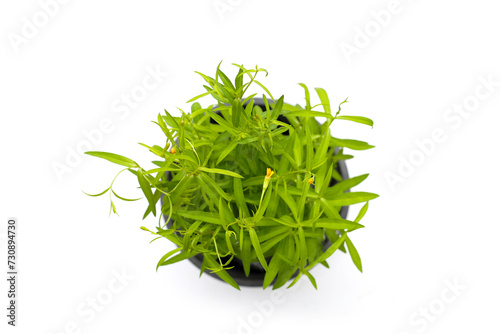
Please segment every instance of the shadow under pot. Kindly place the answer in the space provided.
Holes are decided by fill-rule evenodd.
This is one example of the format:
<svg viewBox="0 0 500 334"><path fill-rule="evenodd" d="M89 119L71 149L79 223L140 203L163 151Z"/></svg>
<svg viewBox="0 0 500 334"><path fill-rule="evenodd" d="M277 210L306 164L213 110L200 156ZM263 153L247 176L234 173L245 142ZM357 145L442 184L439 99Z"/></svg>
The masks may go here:
<svg viewBox="0 0 500 334"><path fill-rule="evenodd" d="M250 271L247 277L245 273L242 260L236 257L234 257L228 265L228 267L234 267L225 271L232 277L239 286L262 287L264 282L266 271L259 262L252 262L250 266ZM344 160L338 160L336 171L341 175L343 181L349 178L347 167ZM188 259L191 262L197 267L201 269L204 258L203 254L198 254ZM257 105L265 111L265 104L263 98L254 98L254 105ZM342 219L347 219L348 206L342 206L339 213ZM323 245L323 251L326 251L332 244L326 236L322 243ZM223 282L223 280L216 274L206 270L205 273ZM289 124L288 120L284 116L280 115L278 120ZM333 177L328 187L334 186L337 182ZM167 181L172 179L171 173L166 171ZM290 279L291 281L298 275L299 271L297 270ZM166 227L171 228L173 224L173 220L170 220ZM228 257L220 259L224 262L230 259ZM163 194L160 201L163 207ZM168 218L167 215L163 215L166 222ZM267 262L269 263L270 258L266 258ZM271 285L273 285L276 278L275 279ZM282 134L287 134L287 131Z"/></svg>

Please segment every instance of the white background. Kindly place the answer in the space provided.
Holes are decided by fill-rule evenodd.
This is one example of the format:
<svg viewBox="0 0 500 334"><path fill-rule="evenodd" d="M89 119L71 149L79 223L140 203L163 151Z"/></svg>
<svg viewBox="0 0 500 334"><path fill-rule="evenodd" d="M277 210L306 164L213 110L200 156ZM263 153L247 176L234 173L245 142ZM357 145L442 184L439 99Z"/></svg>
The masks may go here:
<svg viewBox="0 0 500 334"><path fill-rule="evenodd" d="M498 5L491 0L457 1L401 0L395 8L389 0L365 1L266 1L260 0L182 1L70 1L57 7L46 22L38 0L1 2L0 123L0 198L2 273L6 254L5 236L7 217L19 219L19 293L18 328L6 326L6 280L0 284L1 332L16 333L198 333L293 333L326 331L344 333L497 333L500 295L498 192L498 132L500 100L500 60ZM375 120L375 128L339 121L331 127L336 137L366 140L377 148L360 152L348 164L350 175L371 174L358 190L380 193L381 197L372 201L362 229L351 235L363 260L364 274L358 272L347 255L338 252L330 259L331 270L319 266L313 270L319 286L318 292L305 279L296 290L281 289L282 296L276 304L269 289L245 288L240 292L208 276L198 277L198 270L188 261L154 271L158 259L174 246L165 239L149 244L152 236L138 227L156 225L154 216L141 221L146 200L131 203L117 202L119 216L108 217L108 197L87 198L81 191L96 193L106 188L120 167L92 157L73 158L73 166L58 179L53 165L65 164L70 151L86 143L84 132L95 131L106 118L112 122L111 129L89 149L125 154L147 166L152 155L136 143L155 144L163 135L151 121L165 108L177 114L176 107L189 109L186 100L204 91L196 70L212 75L220 60L223 69L233 75L232 62L269 69L269 77L261 79L276 96L284 94L289 103L303 103L303 91L297 83L326 88L334 105L349 97L342 114L367 116ZM150 69L168 73L130 112L116 112L122 96L138 90ZM139 196L134 177L123 175L116 186L123 196ZM97 296L107 304L93 314L86 303ZM372 13L394 10L382 27ZM450 109L465 103L471 111L461 116ZM124 271L128 277L125 283L114 282L114 274ZM428 144L435 130L442 133L440 143ZM348 57L341 49L348 44L358 49ZM426 156L415 142L427 142ZM446 286L455 283L461 286L455 294ZM488 88L480 81L489 79L497 84ZM360 207L353 207L348 218L353 219ZM363 38L359 32L367 28L371 36ZM386 178L399 175L392 187ZM39 27L30 31L26 25L35 22ZM255 303L268 307L263 312Z"/></svg>

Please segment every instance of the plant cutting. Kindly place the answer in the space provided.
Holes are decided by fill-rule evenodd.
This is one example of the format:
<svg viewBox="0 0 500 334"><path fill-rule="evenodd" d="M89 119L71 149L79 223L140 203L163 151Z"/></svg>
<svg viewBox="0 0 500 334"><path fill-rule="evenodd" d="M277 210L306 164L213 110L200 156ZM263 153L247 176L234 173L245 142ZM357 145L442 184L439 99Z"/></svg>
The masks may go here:
<svg viewBox="0 0 500 334"><path fill-rule="evenodd" d="M374 193L349 191L366 179L368 174L348 178L345 160L354 158L343 149L366 150L374 147L365 142L352 139L343 139L332 136L330 126L332 122L347 121L373 126L373 121L365 117L340 115L345 99L333 113L326 90L315 88L320 103L313 105L308 87L301 83L305 93L305 106L286 104L283 95L276 99L256 76L269 73L263 68L248 69L235 63L237 73L232 81L221 69L219 64L213 77L197 72L206 83L203 87L206 91L190 100L191 110L173 115L165 110L154 122L164 134L164 140L156 145L140 144L148 149L154 157L150 166L146 167L127 157L113 153L90 151L85 154L105 159L124 167L117 175L125 171L134 174L148 204L143 219L151 214L158 217L157 227L140 227L155 236L154 240L166 238L177 246L160 258L156 269L188 259L200 268L200 274L206 272L240 290L240 285L280 288L285 285L292 286L305 275L316 289L318 287L310 269L319 264L329 268L327 260L338 250L349 253L355 266L362 272L361 259L349 236L354 231L363 227L360 222L367 212L369 201L379 196ZM134 201L117 194L113 188L116 176L109 187L95 196L109 193L111 201L110 211L117 213L113 198L128 201ZM347 206L364 203L354 220L347 220ZM204 107L196 101L204 97L215 99L215 103ZM253 91L254 87L264 92L261 99Z"/></svg>

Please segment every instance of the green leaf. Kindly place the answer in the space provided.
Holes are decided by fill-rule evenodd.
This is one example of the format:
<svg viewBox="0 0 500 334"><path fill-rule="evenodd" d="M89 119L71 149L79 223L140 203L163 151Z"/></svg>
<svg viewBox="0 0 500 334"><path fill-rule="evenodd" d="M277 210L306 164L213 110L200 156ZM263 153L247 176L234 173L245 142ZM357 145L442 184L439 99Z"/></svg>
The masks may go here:
<svg viewBox="0 0 500 334"><path fill-rule="evenodd" d="M375 147L375 146L370 145L366 142L356 140L348 139L341 139L333 137L331 137L330 142L330 144L335 146L338 147L346 147L355 150L366 150Z"/></svg>
<svg viewBox="0 0 500 334"><path fill-rule="evenodd" d="M100 193L96 194L89 194L83 191L82 192L89 196L96 197L100 196L108 192L111 188L111 186L109 187Z"/></svg>
<svg viewBox="0 0 500 334"><path fill-rule="evenodd" d="M363 218L366 213L368 209L368 202L369 204L368 200L363 207L362 207L357 216L355 220L353 220L357 223Z"/></svg>
<svg viewBox="0 0 500 334"><path fill-rule="evenodd" d="M223 190L219 184L212 179L212 178L205 174L200 174L201 179L203 179L203 181L211 185L221 197L228 201L232 200L231 199L231 197Z"/></svg>
<svg viewBox="0 0 500 334"><path fill-rule="evenodd" d="M235 253L235 251L234 249L230 237L231 239L231 231L227 230L226 230L225 234L225 238L227 246L230 252L233 254ZM233 233L234 235L234 232Z"/></svg>
<svg viewBox="0 0 500 334"><path fill-rule="evenodd" d="M262 252L265 253L289 235L288 232L291 230L287 227L278 227L278 230L275 231L273 236L266 239L266 241L263 241L263 237L260 238L261 244ZM280 233L275 233L278 232Z"/></svg>
<svg viewBox="0 0 500 334"><path fill-rule="evenodd" d="M278 192L280 196L287 205L290 210L291 210L294 217L297 218L298 213L298 209L297 205L295 201L290 193L285 191L286 190L281 187L278 187L276 191Z"/></svg>
<svg viewBox="0 0 500 334"><path fill-rule="evenodd" d="M153 205L149 204L147 209L146 210L144 216L143 214L143 219L144 219L154 210L152 209L156 209L156 204L160 198L162 193L158 190L156 190L153 195Z"/></svg>
<svg viewBox="0 0 500 334"><path fill-rule="evenodd" d="M347 233L345 233L346 235L346 244L350 255L353 262L356 266L361 273L362 271L362 265L360 257L358 252L352 242L347 235Z"/></svg>
<svg viewBox="0 0 500 334"><path fill-rule="evenodd" d="M214 146L226 141L231 138L231 133L227 131L224 131L220 133L212 143Z"/></svg>
<svg viewBox="0 0 500 334"><path fill-rule="evenodd" d="M191 107L191 113L193 113L198 110L202 109L200 104L197 102L195 103L193 103Z"/></svg>
<svg viewBox="0 0 500 334"><path fill-rule="evenodd" d="M162 267L163 265L167 265L179 262L185 260L194 256L198 254L197 252L189 251L184 251L179 254L176 255L162 263Z"/></svg>
<svg viewBox="0 0 500 334"><path fill-rule="evenodd" d="M342 230L347 229L352 230L364 227L363 225L348 220L335 218L320 218L322 219L312 220L306 221L301 223L302 226L307 227L312 227L314 226L318 228L330 229L337 230Z"/></svg>
<svg viewBox="0 0 500 334"><path fill-rule="evenodd" d="M277 129L276 129L271 132L271 136L275 136L279 134L283 133L290 130L285 127L281 127Z"/></svg>
<svg viewBox="0 0 500 334"><path fill-rule="evenodd" d="M215 90L211 90L209 91L208 91L204 93L198 95L192 98L185 103L190 103L198 99L208 95L211 94L215 93Z"/></svg>
<svg viewBox="0 0 500 334"><path fill-rule="evenodd" d="M153 194L151 189L150 184L145 177L145 176L140 173L137 174L139 184L143 192L149 203L149 205L152 209L153 215L156 216L156 203L154 200Z"/></svg>
<svg viewBox="0 0 500 334"><path fill-rule="evenodd" d="M280 271L282 261L280 255L284 253L288 246L287 244L289 239L287 238L278 244L276 251L270 262L264 278L263 288L266 289L272 282L278 273L279 269Z"/></svg>
<svg viewBox="0 0 500 334"><path fill-rule="evenodd" d="M100 158L107 160L116 164L121 165L127 167L138 167L138 164L134 161L130 159L120 155L111 153L95 151L88 151L84 153L86 154Z"/></svg>
<svg viewBox="0 0 500 334"><path fill-rule="evenodd" d="M212 111L208 111L209 114L211 118L219 124L224 129L232 134L238 134L239 130L234 127L227 121L222 117L216 113Z"/></svg>
<svg viewBox="0 0 500 334"><path fill-rule="evenodd" d="M156 269L157 271L159 267L164 265L166 264L164 264L169 257L176 253L181 251L182 249L182 247L180 247L175 249L171 251L170 251L163 256L159 261L156 267Z"/></svg>
<svg viewBox="0 0 500 334"><path fill-rule="evenodd" d="M110 205L110 213L108 214L111 214L111 209L113 212L113 213L117 214L116 208L113 201L111 199L110 203L111 207Z"/></svg>
<svg viewBox="0 0 500 334"><path fill-rule="evenodd" d="M214 90L209 87L205 85L203 87L207 90L213 98L220 102L224 103L228 103L229 101L225 98L223 97L223 93L219 91L219 90L216 85Z"/></svg>
<svg viewBox="0 0 500 334"><path fill-rule="evenodd" d="M213 86L215 83L215 79L211 78L211 77L204 75L204 74L197 71L194 72L196 73L202 77L210 86Z"/></svg>
<svg viewBox="0 0 500 334"><path fill-rule="evenodd" d="M181 216L189 219L200 220L205 222L214 224L221 225L223 224L218 213L209 212L201 211L193 211L177 210L176 213Z"/></svg>
<svg viewBox="0 0 500 334"><path fill-rule="evenodd" d="M296 271L298 266L294 266L290 264L285 261L281 261L283 264L278 273L278 276L273 286L273 290L280 288L288 282ZM302 273L299 273L297 280L300 278L301 274ZM282 260L283 260L287 259L284 257L282 257ZM291 285L287 286L290 287Z"/></svg>
<svg viewBox="0 0 500 334"><path fill-rule="evenodd" d="M244 105L248 103L249 103L249 101L253 103L253 99L257 94L258 93L254 93L254 94L248 96L242 101L242 105ZM247 106L246 108L245 106L245 112L246 110ZM250 101L251 99L252 101Z"/></svg>
<svg viewBox="0 0 500 334"><path fill-rule="evenodd" d="M159 173L163 173L167 171L171 171L170 172L175 171L179 171L183 170L179 168L174 168L167 166L168 167L164 167L152 169L144 172L144 174L148 174Z"/></svg>
<svg viewBox="0 0 500 334"><path fill-rule="evenodd" d="M217 73L221 79L225 87L230 89L230 90L234 92L236 90L231 81L220 69L217 69Z"/></svg>
<svg viewBox="0 0 500 334"><path fill-rule="evenodd" d="M370 174L364 174L341 181L337 183L332 187L329 187L325 192L327 195L328 193L332 200L333 199L333 195L336 194L344 193L345 191L349 190L358 185L366 179L369 175Z"/></svg>
<svg viewBox="0 0 500 334"><path fill-rule="evenodd" d="M302 189L301 196L297 204L298 210L298 216L299 220L302 220L306 205L305 204L306 199L309 192L311 188L309 183L307 179L302 180Z"/></svg>
<svg viewBox="0 0 500 334"><path fill-rule="evenodd" d="M302 154L303 148L301 140L295 131L289 140L293 140L293 153L295 160L296 165L299 166L302 164Z"/></svg>
<svg viewBox="0 0 500 334"><path fill-rule="evenodd" d="M174 159L183 160L187 160L194 163L196 165L198 165L198 163L195 159L190 156L186 154L178 153L176 153L173 155ZM191 151L186 151L189 152Z"/></svg>
<svg viewBox="0 0 500 334"><path fill-rule="evenodd" d="M345 240L348 234L344 233L341 238L340 238L336 241L321 255L314 262L309 265L306 269L307 270L313 267L318 263L322 262L326 260L342 245Z"/></svg>
<svg viewBox="0 0 500 334"><path fill-rule="evenodd" d="M272 95L268 89L262 84L258 81L256 80L252 81L257 84L270 96L273 101L275 101L274 97Z"/></svg>
<svg viewBox="0 0 500 334"><path fill-rule="evenodd" d="M314 153L312 138L309 126L306 125L306 152L306 170L311 171L312 169Z"/></svg>
<svg viewBox="0 0 500 334"><path fill-rule="evenodd" d="M309 117L325 117L329 119L333 119L334 118L332 115L322 112L307 110L303 109L301 110L293 111L286 113L284 113L284 115L290 117L290 116Z"/></svg>
<svg viewBox="0 0 500 334"><path fill-rule="evenodd" d="M268 268L268 266L262 251L260 243L256 232L253 228L249 228L249 233L251 242L254 249L259 260L259 261L266 271Z"/></svg>
<svg viewBox="0 0 500 334"><path fill-rule="evenodd" d="M208 173L212 173L219 174L227 175L232 177L243 178L243 176L234 172L222 169L213 168L201 167L200 166L199 170L204 171Z"/></svg>
<svg viewBox="0 0 500 334"><path fill-rule="evenodd" d="M214 272L223 280L235 288L239 290L241 289L238 285L225 269L222 269ZM204 254L204 259L207 263L209 267L215 268L221 265L210 255L206 254Z"/></svg>
<svg viewBox="0 0 500 334"><path fill-rule="evenodd" d="M341 217L336 207L335 207L329 203L330 202L323 198L321 198L320 201L321 208L325 211L324 212L328 218L337 219L341 219Z"/></svg>
<svg viewBox="0 0 500 334"><path fill-rule="evenodd" d="M261 219L266 211L270 201L272 193L272 184L271 182L265 192L263 201L259 204L261 204L258 209L257 212L254 217L255 223L258 223Z"/></svg>
<svg viewBox="0 0 500 334"><path fill-rule="evenodd" d="M242 182L240 178L234 178L233 181L234 195L235 201L239 209L243 211L244 217L239 217L241 220L245 217L249 217L250 216L247 204L246 203L244 193L243 194Z"/></svg>
<svg viewBox="0 0 500 334"><path fill-rule="evenodd" d="M317 286L316 281L312 274L310 274L307 270L305 271L304 272L304 273L309 279L316 290L317 290Z"/></svg>
<svg viewBox="0 0 500 334"><path fill-rule="evenodd" d="M221 153L216 163L217 165L229 154L233 151L238 144L238 141L234 140L221 152Z"/></svg>
<svg viewBox="0 0 500 334"><path fill-rule="evenodd" d="M363 192L346 192L348 193L336 194L330 198L325 197L331 205L336 206L345 206L359 203L368 201L379 197L379 195L373 193Z"/></svg>
<svg viewBox="0 0 500 334"><path fill-rule="evenodd" d="M164 150L157 147L156 146L152 147L149 146L145 144L141 143L138 143L141 145L147 148L153 153L158 156L163 157L165 157Z"/></svg>
<svg viewBox="0 0 500 334"><path fill-rule="evenodd" d="M373 121L370 119L365 117L359 116L338 116L334 118L336 119L345 120L354 122L371 126L372 128L373 126Z"/></svg>
<svg viewBox="0 0 500 334"><path fill-rule="evenodd" d="M251 99L246 106L244 110L244 111L247 116L247 118L251 118L252 116L253 109L254 105L254 101L255 100ZM244 100L244 102L243 105L245 102ZM254 95L256 95L255 93Z"/></svg>
<svg viewBox="0 0 500 334"><path fill-rule="evenodd" d="M298 237L299 242L298 247L300 255L300 264L303 268L305 264L307 259L307 246L303 228L301 225L298 230Z"/></svg>
<svg viewBox="0 0 500 334"><path fill-rule="evenodd" d="M164 120L169 118L161 116L161 114L158 114L158 123L155 124L158 124L162 129L162 130L169 140L173 148L174 146L178 149L179 149L178 145L172 134L170 129L168 129L166 124ZM171 122L177 122L170 116L171 120L172 118ZM167 114L166 110L165 111Z"/></svg>
<svg viewBox="0 0 500 334"><path fill-rule="evenodd" d="M241 69L243 69L243 71L241 75L245 74L249 74L248 75L251 79L253 77L250 74L250 73L261 72L265 72L267 77L268 73L267 70L262 68L251 69L249 70L245 69L243 66L233 63L233 65L239 67Z"/></svg>
<svg viewBox="0 0 500 334"><path fill-rule="evenodd" d="M232 103L232 122L234 126L238 127L240 122L241 115L243 112L243 110L241 102L239 99L234 99Z"/></svg>
<svg viewBox="0 0 500 334"><path fill-rule="evenodd" d="M287 289L292 287L299 281L302 276L304 272L305 271L300 271L299 273L294 279L287 287Z"/></svg>
<svg viewBox="0 0 500 334"><path fill-rule="evenodd" d="M269 103L265 94L263 94L263 98L265 107L265 112L266 110L265 116L268 120L269 122L270 118L270 110Z"/></svg>
<svg viewBox="0 0 500 334"><path fill-rule="evenodd" d="M165 109L164 108L165 115L166 115L164 119L166 122L170 127L178 129L179 127L179 125L175 118Z"/></svg>
<svg viewBox="0 0 500 334"><path fill-rule="evenodd" d="M308 110L312 109L311 108L310 99L310 94L308 89L306 85L302 83L299 83L299 84L303 89L304 87L305 92L306 108Z"/></svg>
<svg viewBox="0 0 500 334"><path fill-rule="evenodd" d="M251 259L251 240L249 240L249 238L245 236L244 230L245 229L241 228L240 237L240 245L241 257L243 264L244 270L246 277L248 277L250 273Z"/></svg>
<svg viewBox="0 0 500 334"><path fill-rule="evenodd" d="M323 88L315 88L315 89L325 111L327 113L331 115L331 111L330 104L328 96L326 92Z"/></svg>
<svg viewBox="0 0 500 334"><path fill-rule="evenodd" d="M326 128L325 132L322 137L321 140L319 147L317 147L316 152L314 158L313 164L316 165L326 157L326 155L329 145L329 141L331 137L329 128Z"/></svg>
<svg viewBox="0 0 500 334"><path fill-rule="evenodd" d="M136 201L140 199L142 198L131 199L129 199L119 196L116 192L115 193L113 189L112 192L117 198L118 198L124 201Z"/></svg>
<svg viewBox="0 0 500 334"><path fill-rule="evenodd" d="M243 74L243 69L240 68L236 76L235 81L235 87L237 91L243 84L243 77L242 72Z"/></svg>
<svg viewBox="0 0 500 334"><path fill-rule="evenodd" d="M284 95L282 95L273 107L271 117L268 119L272 120L276 120L281 113L282 111L284 100Z"/></svg>
<svg viewBox="0 0 500 334"><path fill-rule="evenodd" d="M294 129L293 127L286 123L276 120L273 120L272 119L271 124L275 124L278 125L278 130L281 126L282 127L290 131L293 131Z"/></svg>

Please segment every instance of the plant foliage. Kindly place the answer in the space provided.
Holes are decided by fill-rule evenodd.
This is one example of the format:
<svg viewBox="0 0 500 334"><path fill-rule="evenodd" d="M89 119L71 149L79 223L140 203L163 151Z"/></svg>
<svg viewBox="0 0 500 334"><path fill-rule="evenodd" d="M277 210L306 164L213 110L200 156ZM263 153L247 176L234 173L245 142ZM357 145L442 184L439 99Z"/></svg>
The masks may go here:
<svg viewBox="0 0 500 334"><path fill-rule="evenodd" d="M353 158L343 149L364 150L374 147L365 142L333 137L330 132L330 124L337 119L373 126L373 122L367 117L339 115L344 101L333 112L326 90L315 88L320 103L312 107L310 92L306 85L300 84L305 90L305 107L284 103L284 96L275 99L268 90L256 77L260 74L268 75L264 68L247 69L240 65L232 64L238 68L237 76L231 81L220 69L220 63L213 78L197 72L205 80L204 91L187 102L192 103L190 112L181 111L180 116L175 116L166 111L154 121L165 135L165 140L157 145L144 145L154 156L154 168L147 169L130 159L116 154L101 152L85 152L90 155L105 159L122 166L137 177L139 185L148 203L143 219L151 214L160 216L155 231L141 227L159 238L166 238L178 247L164 255L158 263L157 268L187 259L201 253L204 257L202 272L209 269L235 288L240 288L228 272L233 258L240 258L248 277L251 262L259 262L266 271L264 286L282 287L298 270L298 274L289 286L295 284L304 274L316 288L316 282L309 270L318 263L328 266L327 259L338 249L349 252L356 267L362 271L360 256L347 234L364 226L359 223L368 209L368 202L379 196L370 192L347 192L367 178L367 174L343 180L338 171L338 161ZM339 213L341 207L366 202L355 221L342 219ZM264 108L255 103L256 94L248 94L249 88L256 85L263 89ZM217 103L204 108L195 100L210 95ZM130 200L117 195L110 185L104 192L91 196L99 196L108 192L121 200ZM332 245L324 251L323 243L328 238ZM111 209L116 213L115 205L111 200ZM160 222L163 214L167 218L165 223ZM161 210L156 210L162 196Z"/></svg>

